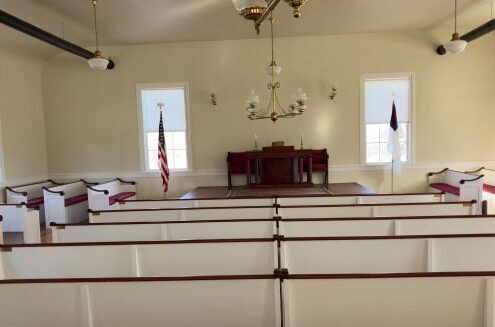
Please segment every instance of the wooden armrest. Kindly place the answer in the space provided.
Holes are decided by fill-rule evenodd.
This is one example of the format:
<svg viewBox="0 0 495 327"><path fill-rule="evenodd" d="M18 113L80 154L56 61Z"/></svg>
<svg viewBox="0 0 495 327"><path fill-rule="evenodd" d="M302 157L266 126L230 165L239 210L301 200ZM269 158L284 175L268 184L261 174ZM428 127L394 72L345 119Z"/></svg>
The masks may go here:
<svg viewBox="0 0 495 327"><path fill-rule="evenodd" d="M438 172L429 172L427 175L431 177L432 176L442 174L449 170L449 168L446 168Z"/></svg>
<svg viewBox="0 0 495 327"><path fill-rule="evenodd" d="M484 167L482 167L478 169L473 171L465 171L466 174L473 174L481 172L481 171L487 169Z"/></svg>
<svg viewBox="0 0 495 327"><path fill-rule="evenodd" d="M471 182L479 180L483 178L484 176L485 175L481 175L476 178L472 179L468 179L464 180L464 179L460 181L460 184L465 184L467 182Z"/></svg>
<svg viewBox="0 0 495 327"><path fill-rule="evenodd" d="M119 178L116 178L116 180L123 184L136 185L136 182L134 181L126 181Z"/></svg>
<svg viewBox="0 0 495 327"><path fill-rule="evenodd" d="M60 183L55 181L51 179L46 180L49 182L50 182L55 185L64 185L64 183Z"/></svg>
<svg viewBox="0 0 495 327"><path fill-rule="evenodd" d="M61 191L53 191L46 187L43 187L42 189L50 193L57 194L61 196L64 196L65 194L65 192Z"/></svg>
<svg viewBox="0 0 495 327"><path fill-rule="evenodd" d="M80 179L80 181L87 185L99 185L99 183L97 183L89 182L83 179Z"/></svg>
<svg viewBox="0 0 495 327"><path fill-rule="evenodd" d="M107 190L99 190L94 188L90 186L87 186L87 188L93 191L103 193L106 195L110 194L109 193L109 191Z"/></svg>
<svg viewBox="0 0 495 327"><path fill-rule="evenodd" d="M25 196L29 195L28 194L27 192L21 192L13 190L11 187L6 187L6 191L7 190L13 193L18 194Z"/></svg>

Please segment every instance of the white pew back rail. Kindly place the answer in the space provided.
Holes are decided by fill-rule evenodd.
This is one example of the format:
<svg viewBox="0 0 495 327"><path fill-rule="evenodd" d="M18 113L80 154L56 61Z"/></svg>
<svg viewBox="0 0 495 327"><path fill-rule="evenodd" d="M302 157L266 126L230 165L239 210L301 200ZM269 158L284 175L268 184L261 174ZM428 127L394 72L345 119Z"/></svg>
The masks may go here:
<svg viewBox="0 0 495 327"><path fill-rule="evenodd" d="M475 215L477 211L477 202L473 200L469 202L461 202L405 203L383 204L336 205L280 206L277 212L283 219L296 218L308 218L357 217L389 217L412 216L437 216L460 215Z"/></svg>
<svg viewBox="0 0 495 327"><path fill-rule="evenodd" d="M438 272L465 271L495 271L495 258L492 254L495 250L495 234L473 234L469 235L394 236L352 237L332 237L310 238L297 237L293 238L284 238L282 245L282 265L292 274L357 274Z"/></svg>
<svg viewBox="0 0 495 327"><path fill-rule="evenodd" d="M438 235L443 234L472 234L495 233L495 216L469 216L416 217L347 218L288 219L266 219L181 221L114 223L72 224L52 224L52 241L56 243L101 242L145 241L155 241L204 239L267 238L279 233L287 237L364 236ZM277 220L279 228L277 231Z"/></svg>
<svg viewBox="0 0 495 327"><path fill-rule="evenodd" d="M0 279L81 278L130 277L227 275L240 275L273 274L276 256L273 237L267 239L208 240L196 241L136 242L106 243L41 244L36 246L17 245L1 246L0 259Z"/></svg>
<svg viewBox="0 0 495 327"><path fill-rule="evenodd" d="M444 202L444 193L434 193L389 194L373 194L357 196L353 195L304 196L267 197L233 198L202 199L188 200L184 199L164 200L124 200L118 202L106 210L154 209L181 208L233 207L238 206L270 206L274 204L285 205L324 205L347 204L368 204L391 203Z"/></svg>
<svg viewBox="0 0 495 327"><path fill-rule="evenodd" d="M108 210L113 207L114 208L118 207L118 202L125 200L134 200L136 197L136 182L132 181L125 181L118 178L112 181L92 186L87 186L88 200L88 208L94 210Z"/></svg>
<svg viewBox="0 0 495 327"><path fill-rule="evenodd" d="M199 239L226 239L249 238L271 238L277 232L276 227L276 223L271 219L249 220L198 221L164 222L120 223L86 224L82 224L62 225L52 224L52 240L56 243L91 242L111 242L134 241L159 241L176 240Z"/></svg>
<svg viewBox="0 0 495 327"><path fill-rule="evenodd" d="M13 326L38 327L69 326L163 326L186 327L195 326L248 327L311 326L317 327L338 326L344 327L367 326L481 327L494 327L495 272L475 272L471 273L440 273L361 275L321 275L213 276L198 278L132 278L0 281L0 326ZM278 278L283 278L285 283L280 283Z"/></svg>
<svg viewBox="0 0 495 327"><path fill-rule="evenodd" d="M0 204L0 215L3 219L2 226L3 224L3 232L12 232L23 233L23 239L24 243L40 243L40 219L39 210L29 209L24 202L21 204Z"/></svg>
<svg viewBox="0 0 495 327"><path fill-rule="evenodd" d="M149 278L86 280L57 282L0 284L0 326L48 327L59 326L105 326L109 327L130 326L167 326L180 327L203 326L228 327L271 327L280 326L279 319L278 281L272 275L258 276L208 277L191 279L171 278Z"/></svg>
<svg viewBox="0 0 495 327"><path fill-rule="evenodd" d="M81 180L71 183L65 184L50 188L45 187L43 189L45 208L45 215L46 227L48 228L51 222L62 223L76 223L88 219L88 198L86 186L89 185L97 185Z"/></svg>
<svg viewBox="0 0 495 327"><path fill-rule="evenodd" d="M187 208L173 209L149 209L121 210L117 211L113 210L99 211L89 210L89 223L130 222L157 221L204 220L251 219L272 219L276 214L276 208L272 206L247 206L245 207Z"/></svg>

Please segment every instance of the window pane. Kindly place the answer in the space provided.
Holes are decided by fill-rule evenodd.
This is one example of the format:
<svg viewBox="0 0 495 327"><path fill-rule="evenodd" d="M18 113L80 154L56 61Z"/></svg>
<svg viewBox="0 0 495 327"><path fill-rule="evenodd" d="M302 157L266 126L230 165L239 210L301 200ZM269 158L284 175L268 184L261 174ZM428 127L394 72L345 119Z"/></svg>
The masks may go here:
<svg viewBox="0 0 495 327"><path fill-rule="evenodd" d="M380 143L380 162L384 163L391 162L391 156L388 150L388 143Z"/></svg>
<svg viewBox="0 0 495 327"><path fill-rule="evenodd" d="M174 150L175 158L174 156L175 162L175 169L186 169L187 167L187 155L186 150Z"/></svg>
<svg viewBox="0 0 495 327"><path fill-rule="evenodd" d="M400 142L401 154L401 161L405 162L406 161L408 160L407 155L407 143L405 142Z"/></svg>
<svg viewBox="0 0 495 327"><path fill-rule="evenodd" d="M410 90L410 82L409 78L385 78L383 79L370 79L365 81L365 97L366 119L366 123L385 123L390 121L392 110L392 105L395 96L395 100L398 122L409 122Z"/></svg>
<svg viewBox="0 0 495 327"><path fill-rule="evenodd" d="M148 168L154 170L155 170L159 169L158 164L158 151L156 150L151 150L153 151L148 151Z"/></svg>
<svg viewBox="0 0 495 327"><path fill-rule="evenodd" d="M148 132L147 135L147 143L148 149L146 150L157 150L158 148L158 133L152 132Z"/></svg>
<svg viewBox="0 0 495 327"><path fill-rule="evenodd" d="M390 125L388 124L380 124L380 141L381 143L385 142L388 143L389 133L390 129Z"/></svg>
<svg viewBox="0 0 495 327"><path fill-rule="evenodd" d="M178 149L185 150L186 148L186 133L184 132L174 132L173 135L173 147L174 149Z"/></svg>
<svg viewBox="0 0 495 327"><path fill-rule="evenodd" d="M379 143L370 143L372 144L367 144L367 163L379 163L380 159L379 154Z"/></svg>
<svg viewBox="0 0 495 327"><path fill-rule="evenodd" d="M379 125L377 124L367 124L366 127L366 143L370 143L379 142Z"/></svg>
<svg viewBox="0 0 495 327"><path fill-rule="evenodd" d="M174 149L173 134L172 132L166 132L165 135L165 139L166 149L170 150Z"/></svg>
<svg viewBox="0 0 495 327"><path fill-rule="evenodd" d="M167 149L169 150L166 151L167 155L167 159L169 167L169 169L175 169L176 167L175 168L174 154L174 150Z"/></svg>
<svg viewBox="0 0 495 327"><path fill-rule="evenodd" d="M408 123L402 123L400 124L399 125L399 137L400 141L407 141L408 131Z"/></svg>

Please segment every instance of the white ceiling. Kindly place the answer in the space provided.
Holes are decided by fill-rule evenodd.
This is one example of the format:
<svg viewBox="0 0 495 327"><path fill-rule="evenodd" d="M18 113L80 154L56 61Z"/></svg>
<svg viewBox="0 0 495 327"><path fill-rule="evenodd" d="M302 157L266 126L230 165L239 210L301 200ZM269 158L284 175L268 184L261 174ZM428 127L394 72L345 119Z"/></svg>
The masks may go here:
<svg viewBox="0 0 495 327"><path fill-rule="evenodd" d="M230 0L98 0L99 31L102 43L116 45L155 43L181 41L237 39L256 37L252 24L237 15ZM453 14L453 0L309 0L303 8L302 17L297 20L292 17L290 7L282 2L276 10L276 36L282 36L364 33L369 32L391 32L409 30L427 29L437 27L450 27ZM0 8L43 29L83 46L93 45L92 8L89 0L0 0ZM50 56L58 50L0 24L0 42L1 46L21 51L28 51L41 56ZM466 31L490 19L490 7L493 0L459 0L461 14L460 25Z"/></svg>

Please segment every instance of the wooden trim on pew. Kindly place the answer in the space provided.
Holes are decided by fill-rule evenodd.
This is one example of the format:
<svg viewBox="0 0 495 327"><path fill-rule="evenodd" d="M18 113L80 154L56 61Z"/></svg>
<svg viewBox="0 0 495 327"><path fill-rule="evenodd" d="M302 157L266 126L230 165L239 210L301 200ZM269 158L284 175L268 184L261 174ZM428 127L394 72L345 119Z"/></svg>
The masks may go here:
<svg viewBox="0 0 495 327"><path fill-rule="evenodd" d="M5 187L6 190L15 194L19 194L25 196L29 195L28 194L28 192L22 192L13 190L11 187Z"/></svg>
<svg viewBox="0 0 495 327"><path fill-rule="evenodd" d="M491 218L495 218L495 215L440 215L438 216L407 216L393 217L389 216L379 217L346 217L338 218L340 217L332 218L285 218L281 217L279 221L286 222L300 222L309 221L313 222L324 221L371 221L394 220L423 220L446 219L460 219ZM90 225L96 225L95 223Z"/></svg>
<svg viewBox="0 0 495 327"><path fill-rule="evenodd" d="M446 234L424 235L379 236L347 236L325 237L286 237L282 235L275 235L271 238L248 238L226 239L196 239L178 240L156 241L146 241L92 242L56 243L8 244L0 245L0 252L8 252L15 248L28 248L51 247L77 247L100 246L114 246L137 245L160 245L183 244L202 244L225 243L265 243L278 241L295 242L327 241L364 240L390 240L413 239L440 239L463 238L495 238L495 233L488 234Z"/></svg>
<svg viewBox="0 0 495 327"><path fill-rule="evenodd" d="M282 195L260 196L251 196L229 197L200 198L188 199L179 198L171 199L149 199L129 200L125 200L119 201L119 203L134 202L158 202L181 201L193 201L216 200L236 200L251 199L290 198L312 198L317 197L330 198L349 197L353 196L360 197L367 197L390 196L403 196L426 195L433 195L440 196L445 194L445 192L422 192L418 193L412 193L390 194L316 194L294 195Z"/></svg>
<svg viewBox="0 0 495 327"><path fill-rule="evenodd" d="M427 175L430 177L435 175L439 175L444 173L450 170L448 169L450 168L446 168L442 170L437 172L429 172Z"/></svg>
<svg viewBox="0 0 495 327"><path fill-rule="evenodd" d="M50 182L55 185L63 185L63 183L59 183L52 180L52 179L48 179L43 181L33 183L18 185L8 187L11 188L15 188L20 187L31 186L39 184L41 184L45 183Z"/></svg>
<svg viewBox="0 0 495 327"><path fill-rule="evenodd" d="M224 220L220 219L198 220L187 220L169 221L171 220L164 221L160 221L152 222L154 221L132 222L126 222L104 223L81 223L65 224L61 224L53 222L50 223L50 226L62 229L66 227L79 226L103 226L107 225L111 226L120 225L141 225L164 224L184 224L207 223L228 223L251 222L270 222L283 220L279 217L274 217L271 219L232 219Z"/></svg>
<svg viewBox="0 0 495 327"><path fill-rule="evenodd" d="M51 189L47 187L43 187L42 189L48 192L53 194L57 194L61 196L65 196L65 192L63 191L55 191L49 190ZM69 184L65 184L63 185L67 185ZM70 184L72 184L71 182Z"/></svg>
<svg viewBox="0 0 495 327"><path fill-rule="evenodd" d="M481 179L485 176L484 175L480 175L476 178L472 179L464 179L460 181L460 184L465 184L467 182L473 182Z"/></svg>
<svg viewBox="0 0 495 327"><path fill-rule="evenodd" d="M393 240L416 239L439 239L462 238L495 238L495 233L488 233L486 234L441 234L423 235L425 234L417 235L411 235L389 236L343 236L321 237L285 237L282 235L278 237L283 241L290 242L301 242L324 241L343 241L378 240Z"/></svg>
<svg viewBox="0 0 495 327"><path fill-rule="evenodd" d="M186 210L194 210L227 209L246 209L269 208L273 208L273 204L272 206L243 206L221 207L187 207L165 208L156 208L138 209L134 209L112 210L94 210L88 209L88 213L103 213L107 212L112 213L112 212L116 213L121 212L132 212L155 211L163 211Z"/></svg>
<svg viewBox="0 0 495 327"><path fill-rule="evenodd" d="M447 202L422 202L400 203L389 203L367 204L349 204L327 205L312 205L290 206L278 205L279 208L305 208L338 207L360 207L379 206L377 207L384 206L399 206L422 205L450 205L457 204L470 205L478 203L475 199L471 201ZM126 210L121 210L124 211Z"/></svg>
<svg viewBox="0 0 495 327"><path fill-rule="evenodd" d="M26 248L49 247L67 247L90 246L111 246L134 245L156 245L179 244L197 244L220 243L260 243L275 242L276 236L271 238L248 238L226 239L196 239L178 240L156 241L131 241L109 242L85 242L63 243L38 243L6 244L0 245L0 252L7 252L14 248Z"/></svg>
<svg viewBox="0 0 495 327"><path fill-rule="evenodd" d="M127 181L120 178L117 178L114 180L118 181L123 184L134 185L136 185L136 182L134 181Z"/></svg>
<svg viewBox="0 0 495 327"><path fill-rule="evenodd" d="M112 283L135 282L159 282L182 281L217 281L240 280L259 280L284 279L302 280L323 279L375 279L398 278L438 278L461 277L490 277L495 276L495 271L466 271L462 272L433 272L411 273L388 273L366 274L276 274L254 275L222 275L171 277L122 277L100 278L64 278L42 279L20 279L0 280L0 285L5 284L49 284L72 283Z"/></svg>
<svg viewBox="0 0 495 327"><path fill-rule="evenodd" d="M395 278L420 278L445 277L443 278L452 277L474 277L495 276L495 271L466 271L462 272L435 272L413 273L388 273L366 274L290 274L285 277L287 279L358 279L372 279Z"/></svg>
<svg viewBox="0 0 495 327"><path fill-rule="evenodd" d="M266 274L264 275L220 275L198 276L187 276L155 277L123 277L101 278L64 278L42 279L20 279L0 280L0 284L26 284L49 283L97 283L110 282L114 283L121 282L156 282L179 281L207 281L240 280L276 279L276 274Z"/></svg>
<svg viewBox="0 0 495 327"><path fill-rule="evenodd" d="M87 188L95 192L104 193L105 195L109 195L109 191L107 190L99 190L94 188L94 187L87 185ZM104 184L99 184L102 185Z"/></svg>
<svg viewBox="0 0 495 327"><path fill-rule="evenodd" d="M493 169L488 168L484 167L482 167L478 169L473 171L465 171L465 173L470 174L475 174L480 172L484 170L490 171L491 172L495 172L495 170Z"/></svg>
<svg viewBox="0 0 495 327"><path fill-rule="evenodd" d="M132 222L118 222L90 223L82 223L62 224L51 222L50 226L61 229L68 227L100 226L138 225L182 224L211 223L229 223L252 222L272 222L276 221L289 222L302 222L306 221L310 222L327 221L371 221L394 220L423 220L446 219L467 219L486 218L488 219L495 218L495 215L446 215L444 216L407 216L393 217L389 216L385 217L359 217L327 218L284 218L275 216L271 219L230 219L226 220L220 219L203 220L165 221L154 221Z"/></svg>

